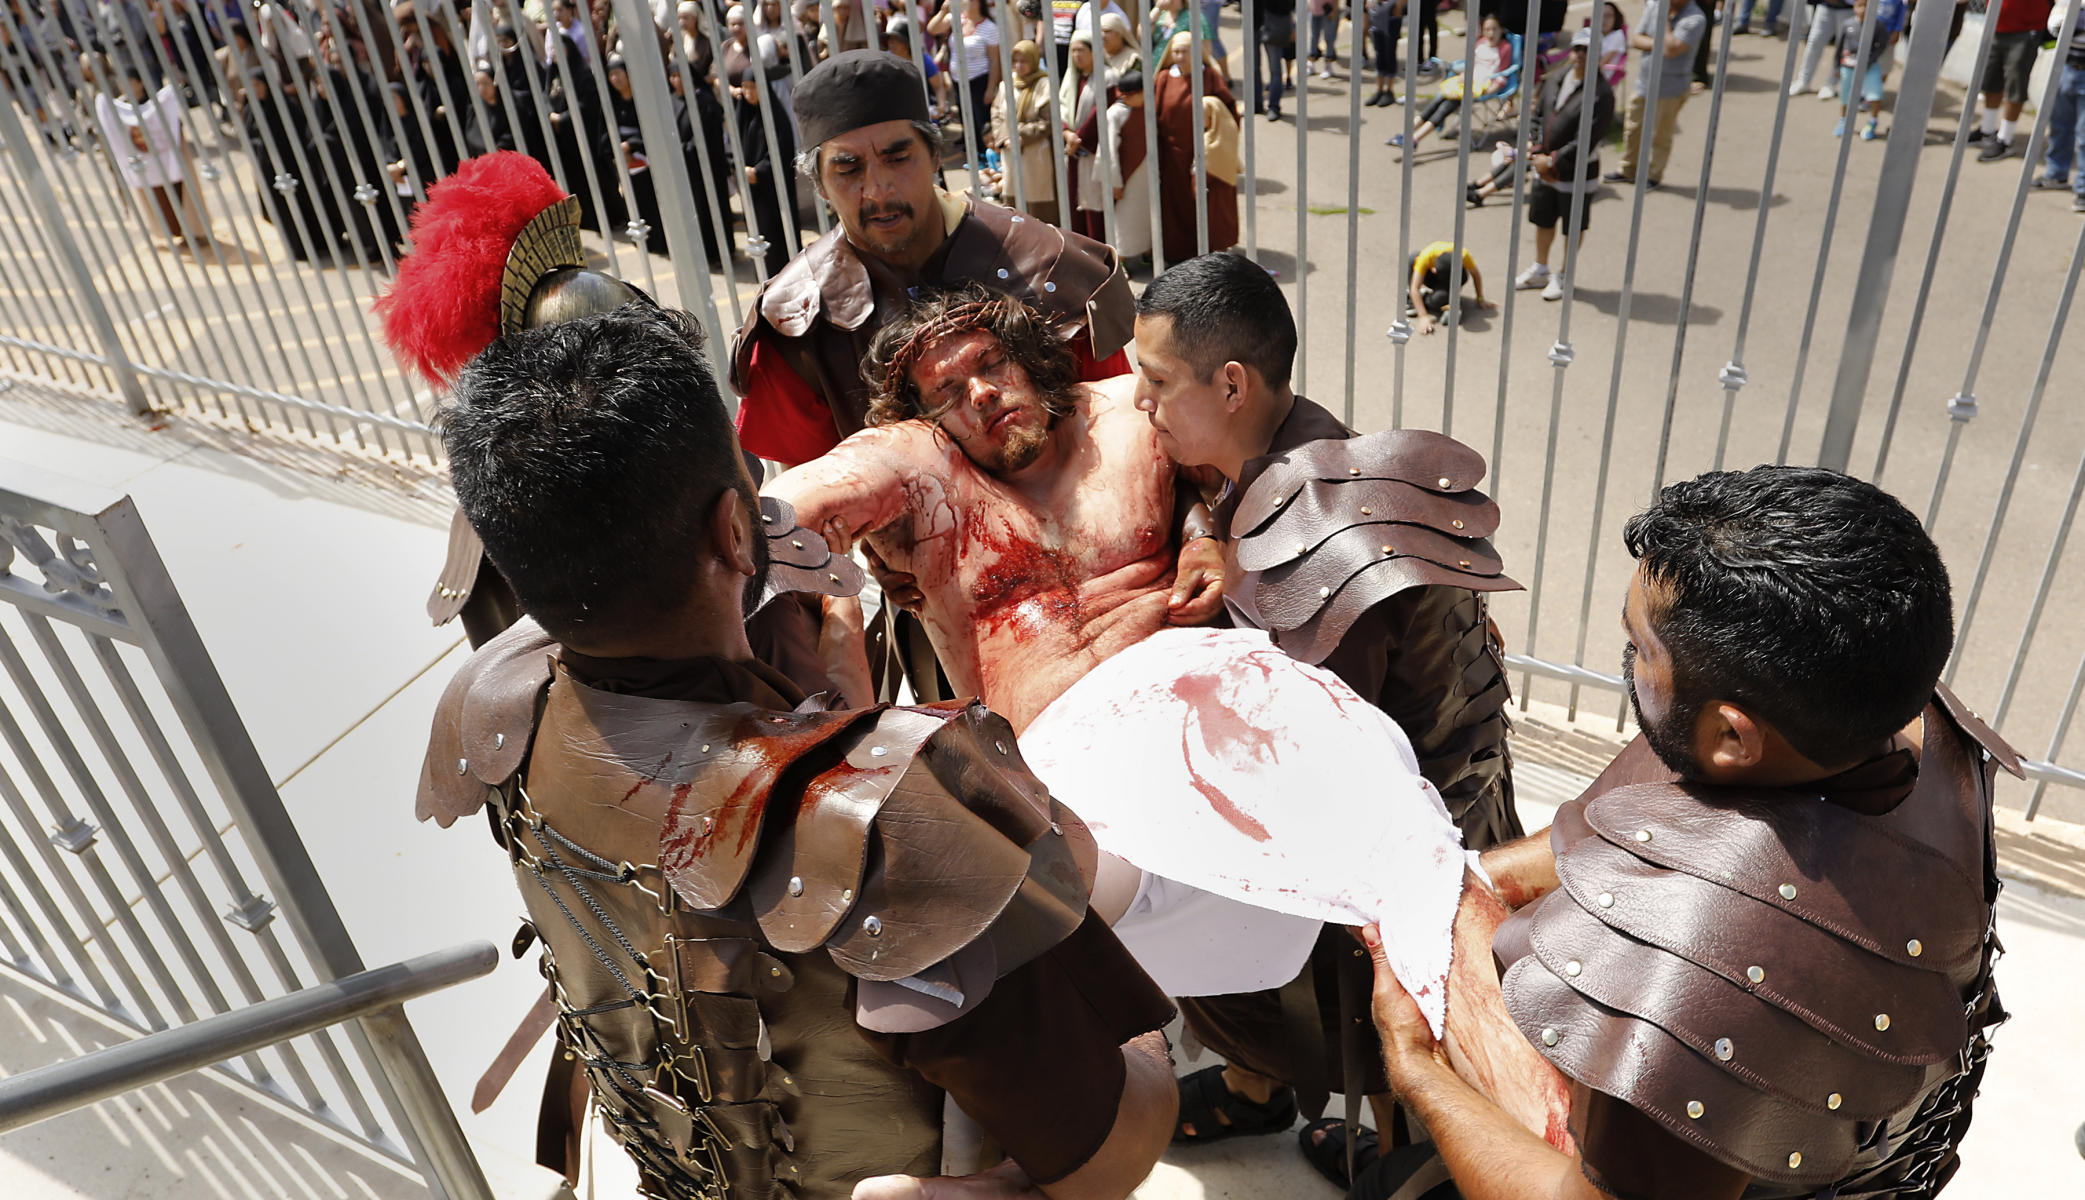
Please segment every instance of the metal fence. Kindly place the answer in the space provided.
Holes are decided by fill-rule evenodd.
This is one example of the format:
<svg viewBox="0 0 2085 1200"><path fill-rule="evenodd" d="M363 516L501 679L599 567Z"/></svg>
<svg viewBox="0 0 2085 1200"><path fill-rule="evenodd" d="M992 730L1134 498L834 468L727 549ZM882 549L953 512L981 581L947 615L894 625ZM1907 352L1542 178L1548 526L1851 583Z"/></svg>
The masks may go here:
<svg viewBox="0 0 2085 1200"><path fill-rule="evenodd" d="M2075 400L2085 365L2063 339L2085 242L2029 204L2060 70L2036 94L2004 200L1966 167L1976 101L1941 83L1953 5L1920 4L1893 59L1891 126L1877 159L1848 135L1824 149L1788 93L1804 70L1800 3L1787 45L1736 55L1734 21L1710 31L1713 87L1685 107L1694 171L1654 202L1642 187L1599 202L1599 246L1620 261L1619 288L1594 291L1574 268L1556 306L1535 306L1505 285L1493 340L1464 308L1460 258L1443 338L1421 343L1403 309L1403 269L1432 226L1465 247L1475 225L1455 198L1486 172L1493 143L1529 146L1533 90L1563 46L1524 45L1515 117L1492 130L1467 104L1445 154L1406 153L1392 172L1363 134L1369 0L1344 4L1345 85L1298 79L1285 126L1241 120L1240 249L1282 277L1304 335L1295 382L1362 427L1424 423L1488 449L1507 516L1499 547L1529 592L1495 605L1529 694L1579 703L1582 688L1618 689L1619 523L1667 480L1714 466L1816 461L1873 477L1924 514L1956 570L1962 646L1949 677L2036 759L2032 812L2049 781L2085 785L2085 774L2058 767L2085 682L2085 640L2060 603L2085 585L2085 559L2066 553L2085 477ZM656 38L621 36L617 66L591 26L549 37L533 0L286 2L247 13L251 40L214 53L223 1L159 0L167 36L80 36L107 25L99 0L56 0L0 48L14 109L0 109L12 169L0 184L0 352L13 370L375 454L437 460L431 407L378 348L366 310L409 242L408 211L463 154L507 146L535 154L587 210L588 246L604 266L697 313L721 347L772 265L830 226L807 181L770 208L743 167L787 162L786 97L815 58L906 12L897 46L921 62L934 52L928 8L842 0L747 6L744 66L767 111L755 120L738 92L714 85L732 33L710 0ZM1054 197L1058 221L1071 222L1081 173L1115 174L1111 137L1068 157L1063 123L1049 121L1051 172L1030 178L1016 120L1000 178L958 164L983 162L969 51L956 35L945 50L956 135L947 183L1022 206ZM131 73L170 84L186 193L172 209L125 181L160 144L100 118L97 99L121 95ZM1186 19L1189 63L1223 42L1243 102L1265 77L1256 0L1241 0L1212 26ZM1158 106L1145 104L1147 208L1126 213L1101 186L1101 230L1114 242L1130 221L1149 222L1163 270ZM1420 49L1421 0L1404 13L1395 127L1417 131L1416 96L1445 73ZM1186 71L1193 196L1209 195L1201 73ZM1523 171L1505 176L1512 226L1501 285L1522 271ZM1974 17L1953 58L1974 80L1991 52L1994 24ZM1046 4L1038 32L1049 95L1059 95L1061 37ZM1010 32L997 51L998 103L1016 112ZM1539 0L1497 0L1507 24L1539 30ZM620 31L652 29L651 4L614 0ZM1012 0L986 0L1002 31L1023 26ZM1566 239L1575 261L1590 200L1577 200ZM54 53L63 26L103 54ZM1150 77L1152 14L1138 14L1136 35ZM1211 248L1211 210L1197 204L1195 248ZM1579 0L1559 32L1569 34L1601 11ZM1860 26L1858 69L1882 5ZM1452 178L1452 223L1436 202Z"/></svg>
<svg viewBox="0 0 2085 1200"><path fill-rule="evenodd" d="M0 949L8 963L143 1035L239 1010L235 1032L253 1033L258 1004L304 993L287 1007L298 1010L324 992L306 988L356 975L364 967L130 500L10 462L0 474L0 803ZM220 1068L425 1176L434 1196L489 1200L490 1192L403 1012L395 1003L335 1031L323 1030L242 1054Z"/></svg>

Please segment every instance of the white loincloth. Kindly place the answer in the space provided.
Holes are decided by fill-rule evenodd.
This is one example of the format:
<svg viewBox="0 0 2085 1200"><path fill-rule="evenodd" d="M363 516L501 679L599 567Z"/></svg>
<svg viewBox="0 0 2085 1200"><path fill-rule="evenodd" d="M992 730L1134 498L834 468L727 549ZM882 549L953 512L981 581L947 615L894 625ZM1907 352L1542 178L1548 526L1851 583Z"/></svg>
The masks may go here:
<svg viewBox="0 0 2085 1200"><path fill-rule="evenodd" d="M1443 1027L1453 928L1466 866L1459 833L1397 724L1330 673L1293 660L1256 629L1166 629L1101 664L1053 702L1020 737L1022 754L1035 773L1090 826L1100 846L1148 874L1115 932L1169 995L1207 995L1275 988L1292 979L1307 958L1320 923L1381 924L1391 966L1439 1036Z"/></svg>

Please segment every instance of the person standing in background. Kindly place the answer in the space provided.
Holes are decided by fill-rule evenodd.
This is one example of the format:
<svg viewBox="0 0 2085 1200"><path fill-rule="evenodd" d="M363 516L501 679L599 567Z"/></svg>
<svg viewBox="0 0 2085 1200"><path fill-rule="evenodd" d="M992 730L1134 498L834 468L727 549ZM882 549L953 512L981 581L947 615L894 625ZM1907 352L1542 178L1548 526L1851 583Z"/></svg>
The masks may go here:
<svg viewBox="0 0 2085 1200"><path fill-rule="evenodd" d="M1640 27L1630 36L1631 46L1644 53L1625 118L1623 156L1619 169L1603 177L1608 182L1636 182L1645 123L1653 128L1647 184L1653 188L1661 186L1680 112L1690 95L1694 51L1706 36L1708 17L1693 0L1677 0L1669 24L1661 18L1660 9L1667 0L1649 0ZM1653 41L1653 32L1663 29L1662 44ZM1655 112L1649 103L1652 87L1656 96Z"/></svg>
<svg viewBox="0 0 2085 1200"><path fill-rule="evenodd" d="M1258 0L1257 11L1256 51L1248 59L1248 71L1258 73L1264 58L1266 77L1264 85L1257 79L1248 78L1248 86L1254 95L1254 110L1256 114L1264 112L1271 121L1280 121L1285 78L1284 55L1292 57L1295 38L1295 0Z"/></svg>
<svg viewBox="0 0 2085 1200"><path fill-rule="evenodd" d="M2081 19L2074 27L2051 112L2050 127L2043 172L2037 175L2032 186L2039 190L2060 190L2069 185L2073 192L2073 211L2085 214L2085 118L2085 62L2085 19ZM2059 37L2065 14L2063 9L2053 9L2048 20L2048 28ZM2076 9L2078 0L2072 0L2071 8Z"/></svg>

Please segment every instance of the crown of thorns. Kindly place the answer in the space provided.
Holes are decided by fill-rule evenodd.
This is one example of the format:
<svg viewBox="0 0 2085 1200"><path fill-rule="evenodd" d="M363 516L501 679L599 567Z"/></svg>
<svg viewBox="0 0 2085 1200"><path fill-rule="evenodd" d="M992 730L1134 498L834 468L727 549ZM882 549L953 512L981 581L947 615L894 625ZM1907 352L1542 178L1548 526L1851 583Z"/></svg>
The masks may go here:
<svg viewBox="0 0 2085 1200"><path fill-rule="evenodd" d="M991 328L1008 315L1016 301L1003 296L989 299L969 301L950 306L938 316L922 323L910 332L892 353L884 372L884 387L887 394L895 396L901 392L919 358L932 343L953 334Z"/></svg>

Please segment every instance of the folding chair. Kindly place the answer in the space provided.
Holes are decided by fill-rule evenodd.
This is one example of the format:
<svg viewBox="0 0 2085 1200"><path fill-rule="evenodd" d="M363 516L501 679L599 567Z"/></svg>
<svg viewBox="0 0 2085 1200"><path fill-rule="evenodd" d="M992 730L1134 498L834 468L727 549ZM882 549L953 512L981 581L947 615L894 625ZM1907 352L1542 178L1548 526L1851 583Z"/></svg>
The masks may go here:
<svg viewBox="0 0 2085 1200"><path fill-rule="evenodd" d="M1456 134L1471 137L1477 130L1505 123L1505 106L1519 96L1524 60L1524 49L1521 35L1508 32L1506 36L1513 63L1494 77L1505 81L1503 89L1489 96L1475 97L1469 95L1467 87L1468 60L1456 60L1448 65L1447 71L1450 76L1463 76L1465 80L1465 97L1463 105L1451 122L1461 122ZM1477 118L1480 112L1483 118L1481 125ZM1444 126L1442 133L1447 136L1448 131Z"/></svg>

